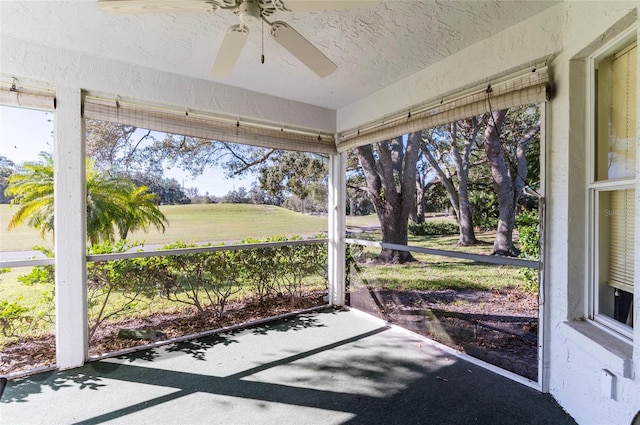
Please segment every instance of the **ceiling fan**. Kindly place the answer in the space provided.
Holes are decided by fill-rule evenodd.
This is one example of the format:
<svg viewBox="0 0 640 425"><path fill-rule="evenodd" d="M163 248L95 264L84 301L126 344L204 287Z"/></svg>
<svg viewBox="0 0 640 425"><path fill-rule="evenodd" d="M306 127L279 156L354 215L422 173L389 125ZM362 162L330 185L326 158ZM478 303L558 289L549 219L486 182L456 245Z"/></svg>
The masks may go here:
<svg viewBox="0 0 640 425"><path fill-rule="evenodd" d="M270 22L269 18L278 11L287 12L303 12L364 7L368 7L379 4L381 0L98 0L98 4L106 14L124 14L203 11L230 10L238 16L240 23L230 27L223 39L212 68L211 74L215 77L224 78L231 74L249 34L249 28L262 20L268 27L268 32L273 39L320 77L324 78L336 70L337 66L315 46L285 22L279 21Z"/></svg>

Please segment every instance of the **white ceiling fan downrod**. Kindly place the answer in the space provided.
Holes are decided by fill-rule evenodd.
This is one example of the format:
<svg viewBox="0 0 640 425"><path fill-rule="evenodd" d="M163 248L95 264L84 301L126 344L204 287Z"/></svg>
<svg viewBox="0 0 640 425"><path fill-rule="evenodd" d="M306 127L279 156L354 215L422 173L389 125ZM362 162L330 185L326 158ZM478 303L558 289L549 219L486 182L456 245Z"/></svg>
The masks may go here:
<svg viewBox="0 0 640 425"><path fill-rule="evenodd" d="M261 19L261 9L258 3L254 0L242 0L238 6L237 13L239 17L242 24L248 27L253 25Z"/></svg>

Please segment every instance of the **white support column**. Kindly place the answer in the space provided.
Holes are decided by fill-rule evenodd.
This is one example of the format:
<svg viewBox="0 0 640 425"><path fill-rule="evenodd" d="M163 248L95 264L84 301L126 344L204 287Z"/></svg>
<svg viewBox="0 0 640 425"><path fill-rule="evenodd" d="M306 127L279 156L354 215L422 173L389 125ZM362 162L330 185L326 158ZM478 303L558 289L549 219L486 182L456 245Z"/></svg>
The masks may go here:
<svg viewBox="0 0 640 425"><path fill-rule="evenodd" d="M60 87L56 91L57 107L55 112L54 167L54 188L55 270L56 328L56 347L57 365L59 369L68 369L82 365L87 357L88 350L87 325L86 252L86 194L84 127L81 115L81 89Z"/></svg>
<svg viewBox="0 0 640 425"><path fill-rule="evenodd" d="M329 300L330 304L340 306L345 304L345 250L346 194L346 157L344 152L330 156L329 171L328 194L328 228L329 241L328 264L329 270L328 274L329 278Z"/></svg>
<svg viewBox="0 0 640 425"><path fill-rule="evenodd" d="M551 345L551 321L549 303L547 303L547 294L551 293L548 280L546 279L547 273L549 251L547 245L549 239L547 235L546 202L548 191L548 179L547 160L550 150L547 138L551 133L550 123L547 118L550 114L551 108L549 102L539 103L540 113L540 148L539 153L540 169L540 183L539 190L542 196L539 200L539 207L541 231L540 236L541 240L540 259L542 263L539 275L538 346L538 384L542 392L546 393L550 392L550 363L551 355L550 351Z"/></svg>

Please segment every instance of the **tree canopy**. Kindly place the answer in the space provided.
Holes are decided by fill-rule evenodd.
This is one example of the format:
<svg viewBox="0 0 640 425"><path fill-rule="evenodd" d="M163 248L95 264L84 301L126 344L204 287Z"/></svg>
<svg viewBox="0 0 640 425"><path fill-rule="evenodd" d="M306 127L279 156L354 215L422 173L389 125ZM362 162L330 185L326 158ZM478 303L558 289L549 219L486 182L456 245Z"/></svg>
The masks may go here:
<svg viewBox="0 0 640 425"><path fill-rule="evenodd" d="M87 159L87 184L86 188L87 206L87 240L92 244L107 241L113 242L116 238L125 239L130 232L137 230L148 230L151 226L163 232L168 222L156 203L157 196L149 192L147 186L136 186L131 180L120 177L112 177L96 170L91 160ZM41 161L25 163L22 171L12 174L8 179L7 195L13 197L11 205L19 206L7 225L11 229L25 222L39 231L42 237L48 232L54 233L54 164L52 155L44 152L40 154Z"/></svg>
<svg viewBox="0 0 640 425"><path fill-rule="evenodd" d="M11 198L4 194L8 184L8 178L13 174L18 171L18 166L12 161L4 156L0 155L0 204L6 204L10 202Z"/></svg>

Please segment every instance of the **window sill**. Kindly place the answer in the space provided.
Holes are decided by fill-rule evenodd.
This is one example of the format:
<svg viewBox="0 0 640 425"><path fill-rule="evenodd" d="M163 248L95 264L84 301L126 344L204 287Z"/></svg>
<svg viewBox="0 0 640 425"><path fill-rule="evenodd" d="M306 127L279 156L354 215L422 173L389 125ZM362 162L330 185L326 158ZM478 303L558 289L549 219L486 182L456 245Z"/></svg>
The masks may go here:
<svg viewBox="0 0 640 425"><path fill-rule="evenodd" d="M590 322L584 321L569 321L562 323L560 329L562 334L569 340L600 361L603 362L610 371L625 378L632 378L632 369L633 347L631 343L624 341L617 337L599 328Z"/></svg>

